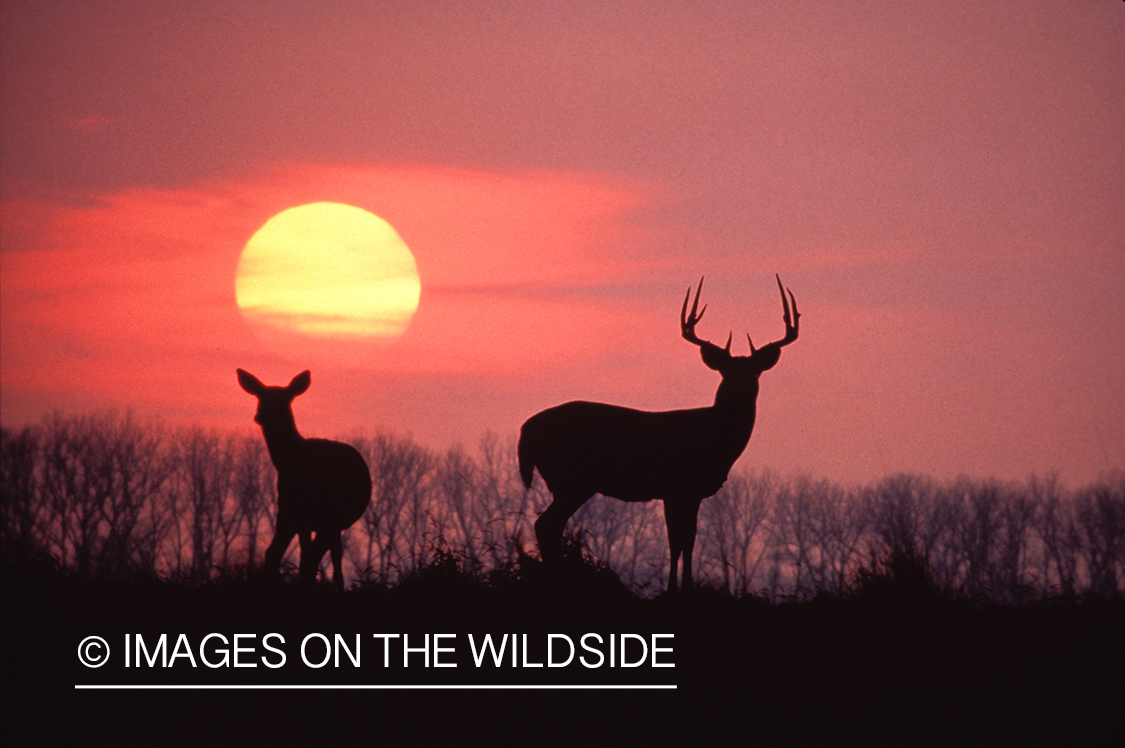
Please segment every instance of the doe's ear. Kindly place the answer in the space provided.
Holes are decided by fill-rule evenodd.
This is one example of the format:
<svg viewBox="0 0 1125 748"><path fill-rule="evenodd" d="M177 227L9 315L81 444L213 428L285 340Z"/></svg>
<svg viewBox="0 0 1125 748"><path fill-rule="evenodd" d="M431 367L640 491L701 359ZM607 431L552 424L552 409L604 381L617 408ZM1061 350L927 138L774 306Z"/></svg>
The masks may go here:
<svg viewBox="0 0 1125 748"><path fill-rule="evenodd" d="M293 398L304 393L309 387L311 383L311 372L307 370L293 378L287 387L289 393Z"/></svg>
<svg viewBox="0 0 1125 748"><path fill-rule="evenodd" d="M253 375L239 368L237 371L238 380L242 389L248 393L259 397L266 388L265 385Z"/></svg>

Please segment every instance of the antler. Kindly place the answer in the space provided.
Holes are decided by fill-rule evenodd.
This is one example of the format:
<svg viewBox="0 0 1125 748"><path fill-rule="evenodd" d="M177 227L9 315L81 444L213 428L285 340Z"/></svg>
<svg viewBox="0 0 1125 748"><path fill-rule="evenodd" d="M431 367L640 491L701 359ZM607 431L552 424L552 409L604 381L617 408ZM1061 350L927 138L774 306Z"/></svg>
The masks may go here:
<svg viewBox="0 0 1125 748"><path fill-rule="evenodd" d="M701 277L692 306L690 315L687 310L688 302L691 297L691 290L689 286L681 312L681 331L684 339L700 347L709 346L718 349L714 344L700 338L695 334L695 326L701 319L708 306L704 305L700 310L698 304L704 277ZM732 340L729 336L724 350L729 353Z"/></svg>
<svg viewBox="0 0 1125 748"><path fill-rule="evenodd" d="M717 364L723 359L714 357L721 354L728 358L730 357L731 339L729 335L725 348L720 348L716 345L700 338L695 331L695 326L702 318L707 307L699 308L699 300L703 283L702 277L692 300L689 286L681 311L681 330L683 338L703 349L708 365ZM800 316L795 299L791 291L783 287L778 275L775 275L781 295L783 306L783 318L785 326L785 336L780 340L770 343L766 347L776 351L796 340L799 333L799 320ZM758 352L748 333L747 338L752 355ZM690 312L688 310L688 302L692 301Z"/></svg>
<svg viewBox="0 0 1125 748"><path fill-rule="evenodd" d="M695 332L695 326L702 317L706 309L706 305L699 310L699 302L703 281L701 276L690 314L687 308L691 293L690 286L681 311L681 329L684 339L696 345L700 348L703 361L708 367L720 371L728 365L732 358L730 353L731 337L729 337L725 348L720 348L716 345L697 336Z"/></svg>
<svg viewBox="0 0 1125 748"><path fill-rule="evenodd" d="M702 345L706 342L699 338L695 332L695 326L701 319L706 309L706 305L704 305L703 310L698 310L698 304L704 277L701 277L691 311L689 316L687 309L688 302L691 297L691 289L689 285L681 311L681 329L683 338L692 343L698 345Z"/></svg>
<svg viewBox="0 0 1125 748"><path fill-rule="evenodd" d="M800 314L797 308L795 298L790 290L782 286L779 275L775 274L779 288L783 304L783 320L786 328L785 337L776 343L779 347L790 344L798 338L799 330L799 322ZM790 310L790 301L792 304L792 316ZM789 299L785 298L788 291Z"/></svg>

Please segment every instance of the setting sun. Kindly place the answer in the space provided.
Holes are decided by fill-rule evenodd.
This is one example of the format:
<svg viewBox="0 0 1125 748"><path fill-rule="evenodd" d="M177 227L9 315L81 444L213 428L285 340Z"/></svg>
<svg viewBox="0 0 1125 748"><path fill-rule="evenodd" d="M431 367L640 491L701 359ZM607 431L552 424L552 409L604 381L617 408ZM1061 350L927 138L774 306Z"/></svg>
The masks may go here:
<svg viewBox="0 0 1125 748"><path fill-rule="evenodd" d="M251 237L240 257L236 280L236 300L245 317L254 323L316 337L358 337L395 338L403 333L417 308L420 296L420 281L414 257L391 224L369 212L350 205L322 202L293 207L275 215Z"/></svg>

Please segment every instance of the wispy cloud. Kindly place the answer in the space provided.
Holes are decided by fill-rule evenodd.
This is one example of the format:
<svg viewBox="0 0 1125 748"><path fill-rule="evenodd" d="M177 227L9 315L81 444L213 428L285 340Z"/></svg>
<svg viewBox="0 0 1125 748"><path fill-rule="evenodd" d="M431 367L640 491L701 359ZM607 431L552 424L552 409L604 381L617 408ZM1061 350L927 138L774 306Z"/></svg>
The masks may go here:
<svg viewBox="0 0 1125 748"><path fill-rule="evenodd" d="M95 113L86 116L68 120L66 124L72 130L82 133L96 133L107 129L113 124L112 120L100 114Z"/></svg>
<svg viewBox="0 0 1125 748"><path fill-rule="evenodd" d="M339 367L341 358L386 371L497 371L550 359L545 355L526 358L495 344L504 335L526 340L524 348L568 348L565 338L579 333L558 328L560 291L585 274L584 284L606 284L607 242L629 242L628 212L646 200L645 186L620 183L591 175L555 173L500 173L418 167L290 164L262 168L251 176L176 189L136 189L75 200L21 199L5 203L3 323L5 418L29 418L32 407L23 395L29 386L57 390L59 407L81 408L91 404L148 399L157 410L169 393L218 388L234 353L252 359L269 359L280 345L292 346L293 366L308 366L297 358L314 353L322 366ZM293 205L320 200L347 202L377 213L394 225L417 256L423 280L422 308L393 355L352 355L265 337L250 329L234 304L234 273L244 242L273 214ZM628 255L611 277L629 282ZM149 364L142 352L156 345L162 352ZM576 309L563 316L582 318Z"/></svg>

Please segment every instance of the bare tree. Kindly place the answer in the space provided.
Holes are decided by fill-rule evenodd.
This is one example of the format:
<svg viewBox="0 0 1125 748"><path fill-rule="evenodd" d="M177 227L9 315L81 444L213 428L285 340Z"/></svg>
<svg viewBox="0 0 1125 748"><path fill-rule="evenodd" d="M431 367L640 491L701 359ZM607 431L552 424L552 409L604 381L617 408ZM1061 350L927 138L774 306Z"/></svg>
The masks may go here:
<svg viewBox="0 0 1125 748"><path fill-rule="evenodd" d="M367 542L356 565L375 578L390 579L416 566L421 558L428 494L436 460L429 452L409 439L380 434L371 440L357 440L357 446L372 469L373 484L373 500L361 520L361 527L366 536Z"/></svg>
<svg viewBox="0 0 1125 748"><path fill-rule="evenodd" d="M225 502L231 482L232 455L225 438L217 432L196 428L182 435L178 455L181 472L182 489L185 493L190 511L190 528L188 535L191 552L190 577L197 579L209 579L217 565L215 556L216 544L223 544L229 522L224 516Z"/></svg>
<svg viewBox="0 0 1125 748"><path fill-rule="evenodd" d="M257 567L259 538L263 531L263 520L270 519L276 503L276 481L274 471L263 442L255 437L245 436L235 440L231 445L235 456L234 464L233 489L238 526L245 537L245 566L248 571L252 571ZM272 536L272 526L266 534Z"/></svg>
<svg viewBox="0 0 1125 748"><path fill-rule="evenodd" d="M52 516L47 527L47 543L61 563L83 574L93 573L103 505L111 487L112 471L100 446L103 437L92 416L68 419L56 414L48 423L42 476L44 489Z"/></svg>
<svg viewBox="0 0 1125 748"><path fill-rule="evenodd" d="M850 578L857 570L862 540L868 529L869 516L868 508L856 496L837 484L822 480L807 482L813 550L809 555L809 569L814 590L818 592L838 593L846 589Z"/></svg>
<svg viewBox="0 0 1125 748"><path fill-rule="evenodd" d="M477 492L478 472L477 466L459 445L447 451L437 467L436 478L433 484L435 494L430 506L430 513L438 535L446 543L456 548L472 566L480 565L477 550L483 538L481 531L488 520L480 515L486 508L482 503Z"/></svg>
<svg viewBox="0 0 1125 748"><path fill-rule="evenodd" d="M660 531L665 506L652 503L620 503L598 494L575 513L576 526L582 528L581 535L583 542L593 556L613 569L627 583L639 589L656 589L661 577L667 577L667 559L659 561L668 538Z"/></svg>
<svg viewBox="0 0 1125 748"><path fill-rule="evenodd" d="M1106 599L1118 593L1119 588L1119 575L1125 572L1125 473L1115 479L1111 478L1097 482L1079 493L1075 503L1075 519L1089 578L1089 593Z"/></svg>
<svg viewBox="0 0 1125 748"><path fill-rule="evenodd" d="M1065 498L1055 475L1043 480L1031 481L1030 489L1037 508L1035 525L1043 548L1043 560L1042 565L1044 590L1067 596L1076 596L1079 575L1077 547L1080 542L1070 511L1070 503Z"/></svg>
<svg viewBox="0 0 1125 748"><path fill-rule="evenodd" d="M711 557L718 559L719 575L723 589L734 594L745 594L755 590L758 572L770 548L766 535L765 522L768 517L776 482L775 474L766 470L733 475L718 493L702 507L700 533L703 546Z"/></svg>
<svg viewBox="0 0 1125 748"><path fill-rule="evenodd" d="M170 466L163 450L164 430L153 423L145 427L137 424L130 413L122 419L105 423L103 437L99 441L109 473L105 482L109 487L102 508L104 535L100 561L103 571L110 574L119 574L126 570L152 570L141 565L143 560L155 557L163 530L162 523L143 511L154 503L153 498L164 486L170 476Z"/></svg>
<svg viewBox="0 0 1125 748"><path fill-rule="evenodd" d="M0 428L0 524L0 532L3 543L26 555L32 555L41 543L39 527L43 495L37 468L41 461L42 439L39 429L26 427L17 432Z"/></svg>

